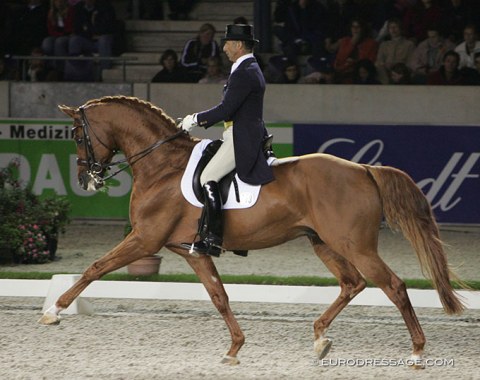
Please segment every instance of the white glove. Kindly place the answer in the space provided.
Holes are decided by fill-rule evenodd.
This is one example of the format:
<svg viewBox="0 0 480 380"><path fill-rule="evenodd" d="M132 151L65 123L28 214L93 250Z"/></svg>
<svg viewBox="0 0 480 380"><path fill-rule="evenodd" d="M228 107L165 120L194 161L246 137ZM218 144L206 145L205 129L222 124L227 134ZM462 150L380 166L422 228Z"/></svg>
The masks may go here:
<svg viewBox="0 0 480 380"><path fill-rule="evenodd" d="M196 114L192 114L194 115L188 115L184 117L181 123L181 128L186 131L189 132L193 127L197 126L197 122L195 121L196 117L195 118Z"/></svg>

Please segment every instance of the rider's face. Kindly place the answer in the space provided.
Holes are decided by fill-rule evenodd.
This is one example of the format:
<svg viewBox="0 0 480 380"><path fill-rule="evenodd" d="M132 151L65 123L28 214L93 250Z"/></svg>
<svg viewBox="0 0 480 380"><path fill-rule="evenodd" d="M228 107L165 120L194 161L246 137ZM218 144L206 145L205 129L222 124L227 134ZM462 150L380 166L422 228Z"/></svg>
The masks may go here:
<svg viewBox="0 0 480 380"><path fill-rule="evenodd" d="M228 40L230 41L226 41L223 47L223 50L231 62L235 62L242 54L242 42L240 41L234 41Z"/></svg>

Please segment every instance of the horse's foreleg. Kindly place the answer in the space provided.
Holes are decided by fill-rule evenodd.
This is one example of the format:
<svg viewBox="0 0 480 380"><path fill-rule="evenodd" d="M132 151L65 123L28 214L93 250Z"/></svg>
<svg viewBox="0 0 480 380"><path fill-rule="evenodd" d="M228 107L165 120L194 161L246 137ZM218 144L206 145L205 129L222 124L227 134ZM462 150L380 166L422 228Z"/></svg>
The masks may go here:
<svg viewBox="0 0 480 380"><path fill-rule="evenodd" d="M372 252L372 254L364 255L358 254L351 258L356 267L364 274L366 278L371 279L376 285L380 287L401 313L411 337L413 345L413 350L411 358L411 366L415 368L424 368L423 357L424 348L426 341L425 336L409 299L405 284L399 277L394 274L391 270L376 253Z"/></svg>
<svg viewBox="0 0 480 380"><path fill-rule="evenodd" d="M327 330L331 323L336 317L348 304L353 298L365 288L366 282L361 275L352 264L329 248L317 238L309 238L317 255L323 262L330 271L337 279L341 288L341 293L325 312L314 322L314 337L315 335L314 349L320 359L324 358L328 353L333 341L325 336Z"/></svg>
<svg viewBox="0 0 480 380"><path fill-rule="evenodd" d="M90 283L101 278L104 275L122 267L146 255L145 251L138 242L135 235L131 234L111 251L88 267L77 282L69 289L59 297L55 304L50 307L44 314L39 321L39 323L48 325L51 324L59 324L59 313L70 305Z"/></svg>
<svg viewBox="0 0 480 380"><path fill-rule="evenodd" d="M230 349L223 358L222 363L233 365L239 364L237 357L237 353L243 345L245 340L244 335L233 313L230 308L228 296L211 257L203 256L196 258L192 256L184 256L189 264L193 269L205 287L213 303L222 316L230 332L232 341Z"/></svg>

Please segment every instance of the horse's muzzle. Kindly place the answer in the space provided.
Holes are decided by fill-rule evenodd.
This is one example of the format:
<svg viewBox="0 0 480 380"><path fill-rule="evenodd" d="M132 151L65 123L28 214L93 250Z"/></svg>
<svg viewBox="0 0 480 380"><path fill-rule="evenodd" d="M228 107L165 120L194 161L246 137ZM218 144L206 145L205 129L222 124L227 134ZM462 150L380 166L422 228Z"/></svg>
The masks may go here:
<svg viewBox="0 0 480 380"><path fill-rule="evenodd" d="M84 171L79 175L78 180L79 186L83 189L87 191L95 191L99 189L104 186L104 182L102 178L98 174L90 172L91 171Z"/></svg>

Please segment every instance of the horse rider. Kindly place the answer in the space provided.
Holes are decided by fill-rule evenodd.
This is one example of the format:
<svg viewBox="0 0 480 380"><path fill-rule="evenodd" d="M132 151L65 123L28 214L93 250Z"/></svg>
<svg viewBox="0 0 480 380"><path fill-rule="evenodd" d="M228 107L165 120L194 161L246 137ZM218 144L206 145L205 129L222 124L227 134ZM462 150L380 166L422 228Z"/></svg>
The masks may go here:
<svg viewBox="0 0 480 380"><path fill-rule="evenodd" d="M222 202L219 189L218 182L235 168L240 179L245 182L252 185L262 185L274 180L273 172L267 162L263 152L263 141L267 134L263 119L263 103L265 88L265 80L262 72L253 54L254 45L260 41L254 39L252 26L244 24L226 25L225 36L222 40L223 50L232 63L231 71L227 83L224 87L223 100L217 106L205 111L185 116L179 126L187 132L196 126L207 128L223 120L225 129L223 133L223 143L217 152L205 168L201 176L200 181L205 195L203 225L199 230L205 232L200 234L201 240L192 244L184 243L183 246L189 246L192 251L217 257L222 253L223 231Z"/></svg>

